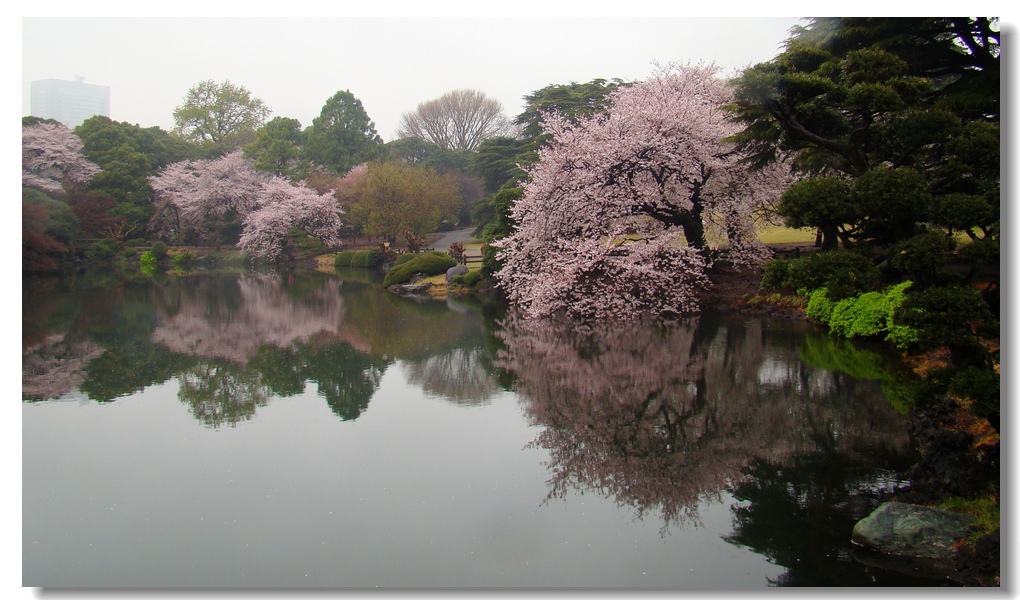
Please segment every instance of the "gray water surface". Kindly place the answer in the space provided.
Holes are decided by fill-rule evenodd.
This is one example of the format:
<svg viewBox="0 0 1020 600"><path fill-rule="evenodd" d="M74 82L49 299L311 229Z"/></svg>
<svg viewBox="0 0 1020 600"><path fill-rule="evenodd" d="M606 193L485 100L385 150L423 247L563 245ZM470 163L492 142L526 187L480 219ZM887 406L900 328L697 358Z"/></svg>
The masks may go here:
<svg viewBox="0 0 1020 600"><path fill-rule="evenodd" d="M890 402L904 385L875 350L838 343L803 324L707 315L670 327L602 327L582 332L571 326L530 324L465 302L415 302L388 295L367 275L266 272L94 285L44 279L24 281L23 360L23 583L27 587L595 588L758 589L776 586L939 585L862 565L854 559L848 532L898 481L894 473L914 461L902 416Z"/></svg>

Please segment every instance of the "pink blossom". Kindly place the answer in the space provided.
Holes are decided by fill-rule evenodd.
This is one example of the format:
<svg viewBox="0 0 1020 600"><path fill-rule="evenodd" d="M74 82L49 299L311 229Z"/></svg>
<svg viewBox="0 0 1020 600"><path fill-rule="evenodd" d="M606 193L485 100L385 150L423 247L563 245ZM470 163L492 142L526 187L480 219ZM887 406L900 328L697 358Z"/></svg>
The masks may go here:
<svg viewBox="0 0 1020 600"><path fill-rule="evenodd" d="M63 124L42 122L32 125L23 127L23 186L31 187L50 194L60 194L72 192L88 183L101 169L83 156L83 142Z"/></svg>
<svg viewBox="0 0 1020 600"><path fill-rule="evenodd" d="M594 318L684 314L698 310L698 294L710 284L705 273L714 258L708 243L712 238L729 244L731 262L739 266L761 265L768 254L756 237L754 211L772 204L784 188L781 166L768 174L752 173L739 162L727 138L739 131L721 108L730 101L730 91L714 66L670 66L647 81L614 91L610 111L573 123L554 114L544 114L544 130L552 139L539 153L540 161L529 170L523 197L513 208L511 218L519 225L514 234L495 243L505 264L497 276L510 301L532 318L562 312L575 317Z"/></svg>
<svg viewBox="0 0 1020 600"><path fill-rule="evenodd" d="M240 150L216 159L178 162L170 165L157 176L149 178L156 195L157 215L152 228L168 238L186 227L203 238L211 238L213 229L229 212L235 212L244 222L238 246L253 257L275 259L282 251L287 231L291 227L302 228L331 247L339 246L342 210L331 193L319 194L302 183L295 183L284 177L268 177L255 170L250 159L244 158Z"/></svg>

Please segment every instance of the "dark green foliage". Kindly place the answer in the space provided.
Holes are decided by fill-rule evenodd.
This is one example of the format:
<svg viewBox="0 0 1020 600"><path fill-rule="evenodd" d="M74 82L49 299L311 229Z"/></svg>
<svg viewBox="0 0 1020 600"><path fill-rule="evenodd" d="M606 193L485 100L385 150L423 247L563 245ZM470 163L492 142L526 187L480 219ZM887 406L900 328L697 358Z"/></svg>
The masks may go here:
<svg viewBox="0 0 1020 600"><path fill-rule="evenodd" d="M976 289L955 286L951 287L934 287L908 295L895 315L897 323L914 328L918 333L917 345L923 349L936 349L944 346L949 349L954 367L963 368L973 365L992 367L992 355L980 342L980 335L998 336L998 325L981 295Z"/></svg>
<svg viewBox="0 0 1020 600"><path fill-rule="evenodd" d="M90 264L108 266L116 266L122 258L120 246L115 240L105 239L95 243L86 251L86 257Z"/></svg>
<svg viewBox="0 0 1020 600"><path fill-rule="evenodd" d="M944 270L956 248L956 242L942 231L931 231L910 238L895 245L890 253L888 270L895 279L909 279L916 282L918 289L945 282L949 276Z"/></svg>
<svg viewBox="0 0 1020 600"><path fill-rule="evenodd" d="M244 155L254 160L254 168L273 175L290 177L295 180L300 179L307 171L307 165L304 156L305 135L298 120L285 117L274 117L255 132L255 140L243 147Z"/></svg>
<svg viewBox="0 0 1020 600"><path fill-rule="evenodd" d="M976 416L987 419L998 431L1000 415L1000 376L994 370L976 366L971 366L954 374L949 382L948 388L949 392L961 398L971 399L974 403L971 409Z"/></svg>
<svg viewBox="0 0 1020 600"><path fill-rule="evenodd" d="M463 275L463 285L466 287L473 287L482 279L482 275L481 271L470 271Z"/></svg>
<svg viewBox="0 0 1020 600"><path fill-rule="evenodd" d="M287 235L286 250L289 255L295 259L300 260L308 260L329 252L327 246L319 239L309 235L303 229L294 227L288 230Z"/></svg>
<svg viewBox="0 0 1020 600"><path fill-rule="evenodd" d="M313 162L338 174L344 174L358 164L377 158L382 152L383 143L360 100L348 91L344 90L338 92L328 100L305 133L306 137L305 153L308 158Z"/></svg>
<svg viewBox="0 0 1020 600"><path fill-rule="evenodd" d="M527 108L515 118L514 123L523 127L523 136L536 137L542 135L542 112L555 112L568 119L575 122L582 117L588 117L607 110L609 106L609 94L621 86L628 85L619 79L608 80L602 79L595 79L587 83L572 82L564 85L549 85L526 96Z"/></svg>
<svg viewBox="0 0 1020 600"><path fill-rule="evenodd" d="M168 249L167 245L161 241L156 241L152 246L150 250L153 256L157 261L162 259L167 256Z"/></svg>
<svg viewBox="0 0 1020 600"><path fill-rule="evenodd" d="M762 285L768 289L781 289L809 291L827 287L829 297L835 300L858 294L876 287L878 282L878 271L873 268L868 258L860 253L847 250L836 250L828 252L818 252L802 258L773 261L766 268Z"/></svg>
<svg viewBox="0 0 1020 600"><path fill-rule="evenodd" d="M409 252L398 255L394 262L394 266L398 266L406 263L417 258L418 254Z"/></svg>
<svg viewBox="0 0 1020 600"><path fill-rule="evenodd" d="M918 224L930 220L932 199L927 183L920 172L906 168L893 169L878 167L867 171L857 178L851 189L850 198L862 217L853 236L859 240L868 240L880 245L891 244L915 235Z"/></svg>
<svg viewBox="0 0 1020 600"><path fill-rule="evenodd" d="M784 219L786 225L795 228L814 227L822 231L823 236L822 249L832 249L837 246L838 234L846 224L856 222L860 217L858 207L850 201L850 185L846 179L835 177L818 177L801 180L785 191L781 197L777 211Z"/></svg>
<svg viewBox="0 0 1020 600"><path fill-rule="evenodd" d="M384 257L382 253L379 249L372 249L368 250L346 250L337 254L334 265L338 268L372 268L382 264Z"/></svg>
<svg viewBox="0 0 1020 600"><path fill-rule="evenodd" d="M419 273L427 275L436 275L444 273L450 268L457 264L453 258L443 252L435 251L430 251L419 254L413 259L394 267L387 273L383 283L384 287L409 282L414 274Z"/></svg>

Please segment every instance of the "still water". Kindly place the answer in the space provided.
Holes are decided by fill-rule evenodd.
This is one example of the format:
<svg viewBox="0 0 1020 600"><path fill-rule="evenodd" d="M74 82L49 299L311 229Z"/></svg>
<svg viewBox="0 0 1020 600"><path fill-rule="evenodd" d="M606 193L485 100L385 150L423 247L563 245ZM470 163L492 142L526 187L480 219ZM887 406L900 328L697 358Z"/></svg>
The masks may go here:
<svg viewBox="0 0 1020 600"><path fill-rule="evenodd" d="M850 530L898 482L894 473L915 461L898 404L907 385L878 351L833 340L800 323L708 314L668 327L599 328L527 323L462 300L418 302L389 295L361 271L333 275L308 272L204 275L129 283L26 279L23 283L23 585L33 587L470 587L756 589L778 586L940 585L861 563L849 544Z"/></svg>

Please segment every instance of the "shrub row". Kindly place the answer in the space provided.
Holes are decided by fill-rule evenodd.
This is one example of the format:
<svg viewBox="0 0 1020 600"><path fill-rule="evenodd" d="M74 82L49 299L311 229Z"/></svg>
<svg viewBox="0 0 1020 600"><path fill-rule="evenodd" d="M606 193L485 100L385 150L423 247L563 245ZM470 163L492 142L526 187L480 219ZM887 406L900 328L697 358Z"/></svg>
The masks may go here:
<svg viewBox="0 0 1020 600"><path fill-rule="evenodd" d="M369 250L346 250L337 254L334 265L338 268L370 268L380 265L384 257L382 253L377 249Z"/></svg>
<svg viewBox="0 0 1020 600"><path fill-rule="evenodd" d="M829 290L824 287L812 291L805 311L808 317L829 326L830 333L847 338L866 338L884 335L884 339L902 350L919 339L915 329L896 322L894 315L905 299L905 292L913 284L909 280L888 288L882 292L869 292L856 296L846 297L835 301L830 298Z"/></svg>
<svg viewBox="0 0 1020 600"><path fill-rule="evenodd" d="M455 260L445 253L438 251L429 251L417 255L409 254L401 255L384 278L383 287L409 282L414 274L421 273L428 275L435 275L444 273L450 268L457 265ZM403 259L403 256L412 256L408 259Z"/></svg>

